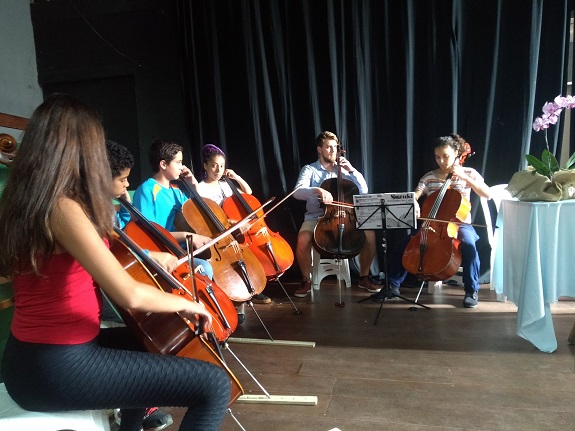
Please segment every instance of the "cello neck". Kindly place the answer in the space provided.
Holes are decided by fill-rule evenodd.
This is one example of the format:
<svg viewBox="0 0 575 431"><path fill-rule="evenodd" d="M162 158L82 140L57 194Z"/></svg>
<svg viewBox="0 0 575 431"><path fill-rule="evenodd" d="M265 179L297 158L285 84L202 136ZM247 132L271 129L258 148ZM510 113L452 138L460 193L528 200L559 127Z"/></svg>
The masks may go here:
<svg viewBox="0 0 575 431"><path fill-rule="evenodd" d="M446 178L445 182L437 193L437 197L430 211L429 216L431 218L435 218L439 210L440 206L447 191L450 187L452 182L453 176L453 172L449 172Z"/></svg>
<svg viewBox="0 0 575 431"><path fill-rule="evenodd" d="M179 180L178 183L183 185L184 191L185 189L190 199L192 199L201 210L209 219L213 225L220 233L225 231L226 227L222 223L209 207L197 191L183 180Z"/></svg>
<svg viewBox="0 0 575 431"><path fill-rule="evenodd" d="M145 263L145 266L154 270L165 281L166 281L173 290L182 290L187 291L187 289L176 279L155 261L149 257L147 253L136 244L127 234L117 227L114 227L114 230L123 244L127 246L140 260L141 262Z"/></svg>
<svg viewBox="0 0 575 431"><path fill-rule="evenodd" d="M228 184L232 191L234 195L238 200L245 212L248 213L252 211L252 209L250 206L246 201L242 195L242 194L234 183L230 178L226 176L222 179Z"/></svg>
<svg viewBox="0 0 575 431"><path fill-rule="evenodd" d="M126 210L127 209L134 218L145 228L147 232L154 236L158 240L173 254L179 258L183 257L186 253L176 244L168 238L152 223L132 204L123 197L116 198Z"/></svg>

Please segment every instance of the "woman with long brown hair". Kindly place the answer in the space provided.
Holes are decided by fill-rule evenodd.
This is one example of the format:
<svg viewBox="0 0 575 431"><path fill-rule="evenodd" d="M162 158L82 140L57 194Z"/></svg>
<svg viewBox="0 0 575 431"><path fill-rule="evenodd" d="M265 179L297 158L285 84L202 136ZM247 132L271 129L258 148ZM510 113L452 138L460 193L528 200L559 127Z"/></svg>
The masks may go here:
<svg viewBox="0 0 575 431"><path fill-rule="evenodd" d="M112 234L113 207L110 199L111 185L103 128L96 114L77 99L65 95L52 95L36 109L30 120L0 203L0 236L4 244L0 249L0 276L12 278L15 304L14 317L2 364L2 376L9 394L24 409L40 411L123 408L121 430L140 431L146 407L152 405L189 407L179 430L218 430L226 410L230 392L230 378L220 367L197 360L144 352L126 328L100 329L101 297L99 287L121 308L156 313L177 313L199 325L211 325L211 316L202 305L162 291L132 278L109 250Z"/></svg>

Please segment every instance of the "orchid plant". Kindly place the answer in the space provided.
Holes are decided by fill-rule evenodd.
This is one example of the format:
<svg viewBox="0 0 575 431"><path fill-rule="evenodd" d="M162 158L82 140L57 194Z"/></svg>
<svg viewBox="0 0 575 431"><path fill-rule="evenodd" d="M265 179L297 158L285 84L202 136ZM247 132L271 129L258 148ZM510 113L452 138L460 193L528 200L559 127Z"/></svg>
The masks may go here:
<svg viewBox="0 0 575 431"><path fill-rule="evenodd" d="M547 130L549 126L557 123L559 116L564 109L575 108L575 96L558 96L551 102L546 102L543 107L543 114L535 119L533 126L535 132L543 130L545 134L546 149L543 150L541 160L531 155L526 155L527 163L534 168L534 174L537 173L544 175L552 179L554 173L560 170L559 164L555 156L550 151L547 136ZM570 169L575 163L575 152L568 160L563 169Z"/></svg>

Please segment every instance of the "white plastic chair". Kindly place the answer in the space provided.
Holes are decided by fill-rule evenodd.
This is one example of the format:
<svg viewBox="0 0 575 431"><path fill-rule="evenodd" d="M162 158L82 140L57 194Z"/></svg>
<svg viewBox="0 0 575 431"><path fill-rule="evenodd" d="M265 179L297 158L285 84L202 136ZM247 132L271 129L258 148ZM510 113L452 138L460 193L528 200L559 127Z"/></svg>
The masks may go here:
<svg viewBox="0 0 575 431"><path fill-rule="evenodd" d="M313 290L319 290L322 279L328 276L333 275L337 276L339 281L344 280L347 288L351 287L351 279L348 259L331 259L321 258L321 255L312 246L312 266L311 281ZM339 272L338 263L341 262L341 273Z"/></svg>
<svg viewBox="0 0 575 431"><path fill-rule="evenodd" d="M490 268L494 267L493 266L494 252L496 241L488 199L481 197L480 200L486 226L488 241L491 248L490 259ZM501 184L490 187L490 198L494 203L497 213L499 210L500 204L503 199L511 199L512 197L510 193L506 190L507 184ZM443 286L441 281L429 281L427 287L429 293L434 293ZM506 299L504 295L498 293L497 300L504 303Z"/></svg>
<svg viewBox="0 0 575 431"><path fill-rule="evenodd" d="M490 259L490 268L493 268L494 260L494 252L496 245L497 237L494 230L492 221L491 212L487 198L481 197L480 200L484 216L487 231L488 239L491 248ZM496 211L499 212L501 201L505 199L512 199L511 194L506 190L507 184L499 184L490 187L490 199L493 201ZM497 301L503 302L507 301L505 295L501 294L497 294ZM495 288L491 287L492 291Z"/></svg>
<svg viewBox="0 0 575 431"><path fill-rule="evenodd" d="M95 410L55 412L34 412L25 410L18 406L10 397L7 392L3 383L0 383L0 428L3 431L26 431L49 430L71 430L94 431L110 431L110 426L108 412L105 410Z"/></svg>

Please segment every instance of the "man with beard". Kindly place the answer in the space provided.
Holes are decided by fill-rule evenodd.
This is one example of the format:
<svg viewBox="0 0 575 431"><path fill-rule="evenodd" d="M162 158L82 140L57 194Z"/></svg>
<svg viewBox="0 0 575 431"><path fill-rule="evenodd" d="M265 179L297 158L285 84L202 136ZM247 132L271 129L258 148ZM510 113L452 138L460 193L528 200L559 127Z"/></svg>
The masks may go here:
<svg viewBox="0 0 575 431"><path fill-rule="evenodd" d="M323 216L325 211L320 204L330 204L335 200L330 192L320 187L323 181L330 178L337 178L338 174L337 164L341 167L341 178L352 181L359 189L360 195L368 192L367 184L362 174L356 170L346 158L340 156L338 160L339 139L333 132L325 131L317 135L316 142L318 160L311 164L304 166L300 172L293 198L306 201L306 211L303 223L298 234L296 252L296 257L302 276L301 286L293 293L297 297L305 298L311 291L311 284L310 275L312 267L312 245L315 227L319 217ZM369 270L376 253L376 243L374 231L365 230L366 242L359 254L360 268L360 275L358 287L372 293L380 292L382 286L371 281L369 277Z"/></svg>

